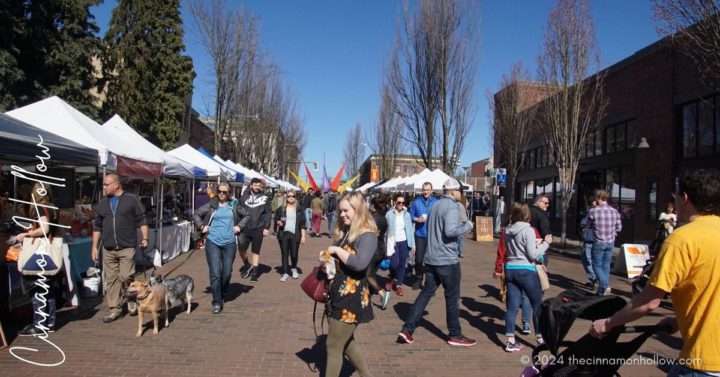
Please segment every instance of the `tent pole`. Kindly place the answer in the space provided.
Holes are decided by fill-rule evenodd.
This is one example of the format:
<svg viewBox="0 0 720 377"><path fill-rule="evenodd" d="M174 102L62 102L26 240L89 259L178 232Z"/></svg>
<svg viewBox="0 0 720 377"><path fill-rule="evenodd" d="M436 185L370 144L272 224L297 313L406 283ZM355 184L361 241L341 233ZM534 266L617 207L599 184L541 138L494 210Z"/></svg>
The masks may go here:
<svg viewBox="0 0 720 377"><path fill-rule="evenodd" d="M194 218L195 212L195 190L196 192L195 183L195 179L193 176L192 180L191 193L191 199L192 215Z"/></svg>
<svg viewBox="0 0 720 377"><path fill-rule="evenodd" d="M164 195L164 183L161 177L160 179L160 196L159 201L160 215L160 219L158 231L158 236L156 237L156 241L160 255L161 261L162 264L162 240L163 220L162 215L163 217Z"/></svg>

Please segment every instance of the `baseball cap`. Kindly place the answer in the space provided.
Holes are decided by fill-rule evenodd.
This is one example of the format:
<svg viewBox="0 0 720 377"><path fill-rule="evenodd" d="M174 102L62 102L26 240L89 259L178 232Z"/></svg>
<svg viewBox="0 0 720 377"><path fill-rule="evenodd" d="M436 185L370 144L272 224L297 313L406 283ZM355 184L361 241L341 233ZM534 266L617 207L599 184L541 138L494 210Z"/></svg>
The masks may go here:
<svg viewBox="0 0 720 377"><path fill-rule="evenodd" d="M443 185L443 189L446 190L458 190L460 189L460 185L458 181L452 178L448 178Z"/></svg>

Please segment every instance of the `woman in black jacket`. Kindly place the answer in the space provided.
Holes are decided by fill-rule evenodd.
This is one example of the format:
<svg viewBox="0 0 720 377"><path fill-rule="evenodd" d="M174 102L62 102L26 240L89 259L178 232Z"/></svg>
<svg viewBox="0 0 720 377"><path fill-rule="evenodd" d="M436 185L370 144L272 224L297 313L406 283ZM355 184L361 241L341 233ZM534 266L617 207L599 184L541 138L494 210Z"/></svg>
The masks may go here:
<svg viewBox="0 0 720 377"><path fill-rule="evenodd" d="M305 243L306 237L306 221L304 210L298 206L297 197L297 192L291 191L286 194L286 204L277 209L274 216L274 220L278 228L278 241L280 245L282 264L282 276L280 280L284 282L288 280L291 272L293 279L299 279L298 266L298 256L300 244ZM290 269L288 265L288 259L290 259Z"/></svg>

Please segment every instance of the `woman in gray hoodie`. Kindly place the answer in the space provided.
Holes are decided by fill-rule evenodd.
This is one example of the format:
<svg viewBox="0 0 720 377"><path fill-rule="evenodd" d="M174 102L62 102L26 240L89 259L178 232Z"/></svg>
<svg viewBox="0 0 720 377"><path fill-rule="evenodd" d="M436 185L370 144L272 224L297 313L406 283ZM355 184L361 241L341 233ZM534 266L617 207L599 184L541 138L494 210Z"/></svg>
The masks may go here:
<svg viewBox="0 0 720 377"><path fill-rule="evenodd" d="M537 313L540 307L543 293L540 284L537 272L543 256L549 245L546 241L536 239L536 233L530 224L530 210L526 204L514 203L510 212L510 225L506 230L506 249L505 276L507 287L507 309L505 319L507 341L505 351L510 352L520 351L520 347L515 341L515 319L524 294L529 298L534 313ZM538 330L538 322L534 318L533 323L539 345L543 342Z"/></svg>

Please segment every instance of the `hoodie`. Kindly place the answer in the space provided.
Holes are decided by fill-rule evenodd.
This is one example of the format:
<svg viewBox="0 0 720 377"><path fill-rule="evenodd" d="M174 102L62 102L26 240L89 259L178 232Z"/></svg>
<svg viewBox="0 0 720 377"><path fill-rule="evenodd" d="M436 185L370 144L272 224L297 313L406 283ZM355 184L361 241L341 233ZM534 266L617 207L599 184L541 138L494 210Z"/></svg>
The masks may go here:
<svg viewBox="0 0 720 377"><path fill-rule="evenodd" d="M248 217L250 219L246 219L246 225L243 231L251 231L265 229L269 229L272 221L272 212L271 203L272 201L265 192L253 193L251 189L247 188L239 200L240 213Z"/></svg>
<svg viewBox="0 0 720 377"><path fill-rule="evenodd" d="M506 229L505 237L506 247L506 258L505 269L524 269L536 271L535 264L539 263L549 246L546 242L542 242L538 247L536 243L536 233L532 226L526 222L515 222Z"/></svg>

